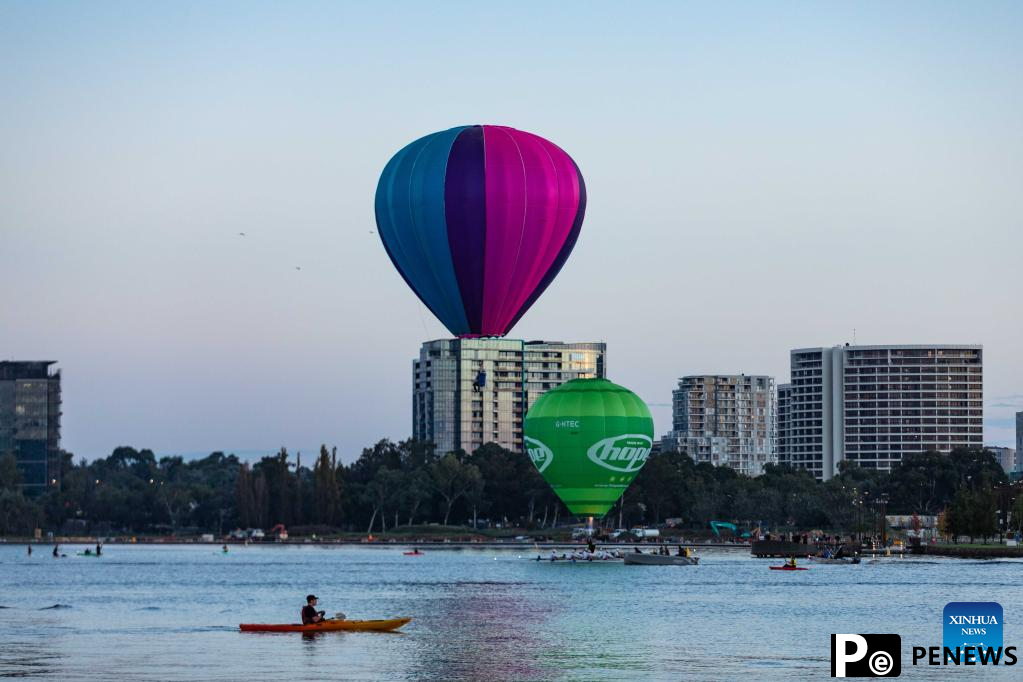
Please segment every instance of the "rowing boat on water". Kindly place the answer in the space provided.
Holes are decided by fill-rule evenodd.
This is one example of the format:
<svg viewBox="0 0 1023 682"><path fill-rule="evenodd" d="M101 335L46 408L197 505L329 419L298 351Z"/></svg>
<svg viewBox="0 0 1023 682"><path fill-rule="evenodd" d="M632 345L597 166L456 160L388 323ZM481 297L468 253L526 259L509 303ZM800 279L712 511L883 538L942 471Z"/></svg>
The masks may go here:
<svg viewBox="0 0 1023 682"><path fill-rule="evenodd" d="M580 553L544 556L540 555L535 556L535 561L540 562L559 562L582 563L598 563L621 562L622 558L606 552L596 553L589 553L584 552Z"/></svg>
<svg viewBox="0 0 1023 682"><path fill-rule="evenodd" d="M673 565L677 566L688 565L697 565L699 561L699 557L672 556L651 554L629 553L624 555L624 563L627 565Z"/></svg>
<svg viewBox="0 0 1023 682"><path fill-rule="evenodd" d="M244 632L298 632L309 633L339 631L392 631L400 628L410 622L412 618L397 618L393 619L373 620L338 620L334 619L308 625L296 624L240 624L239 629Z"/></svg>

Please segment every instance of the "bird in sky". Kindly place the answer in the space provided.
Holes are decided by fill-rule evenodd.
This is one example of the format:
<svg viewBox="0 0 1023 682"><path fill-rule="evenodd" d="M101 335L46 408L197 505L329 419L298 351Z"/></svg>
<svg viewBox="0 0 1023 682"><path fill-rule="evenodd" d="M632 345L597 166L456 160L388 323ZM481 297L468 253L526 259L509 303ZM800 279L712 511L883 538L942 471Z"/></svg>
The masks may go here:
<svg viewBox="0 0 1023 682"><path fill-rule="evenodd" d="M295 266L295 269L298 271L302 270L301 269L301 267L299 266Z"/></svg>
<svg viewBox="0 0 1023 682"><path fill-rule="evenodd" d="M238 235L244 237L246 236L246 233L244 232L239 232Z"/></svg>

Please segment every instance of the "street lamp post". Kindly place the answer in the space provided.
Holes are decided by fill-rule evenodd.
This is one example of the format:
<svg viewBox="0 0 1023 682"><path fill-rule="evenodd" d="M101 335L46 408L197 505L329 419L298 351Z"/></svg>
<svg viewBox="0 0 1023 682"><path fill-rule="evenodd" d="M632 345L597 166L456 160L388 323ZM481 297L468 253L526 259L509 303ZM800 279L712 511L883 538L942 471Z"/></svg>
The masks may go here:
<svg viewBox="0 0 1023 682"><path fill-rule="evenodd" d="M887 547L886 526L887 526L886 517L886 505L888 501L888 494L882 494L880 498L881 510L881 516L880 520L881 526L882 547Z"/></svg>

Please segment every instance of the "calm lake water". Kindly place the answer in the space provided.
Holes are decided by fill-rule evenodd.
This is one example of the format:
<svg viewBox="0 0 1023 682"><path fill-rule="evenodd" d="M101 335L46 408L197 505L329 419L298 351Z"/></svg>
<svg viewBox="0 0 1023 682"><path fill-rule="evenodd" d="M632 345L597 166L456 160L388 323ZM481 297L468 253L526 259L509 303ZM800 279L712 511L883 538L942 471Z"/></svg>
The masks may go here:
<svg viewBox="0 0 1023 682"><path fill-rule="evenodd" d="M478 680L786 679L830 677L830 633L899 633L903 642L903 677L918 679L1022 679L1023 665L997 668L911 666L911 646L940 646L942 609L948 601L999 601L1005 609L1005 644L1023 646L1023 562L892 559L856 566L816 566L802 573L768 571L771 561L752 559L744 551L704 550L699 567L662 567L534 562L526 550L428 550L423 557L404 557L399 546L367 548L285 547L233 547L227 556L210 546L109 546L101 559L73 556L82 547L63 546L69 558L54 560L43 546L27 558L24 546L0 546L0 677L88 680L235 680L268 679ZM317 635L239 633L238 622L294 622L309 591L320 596L320 608L357 618L414 617L399 634L329 633Z"/></svg>

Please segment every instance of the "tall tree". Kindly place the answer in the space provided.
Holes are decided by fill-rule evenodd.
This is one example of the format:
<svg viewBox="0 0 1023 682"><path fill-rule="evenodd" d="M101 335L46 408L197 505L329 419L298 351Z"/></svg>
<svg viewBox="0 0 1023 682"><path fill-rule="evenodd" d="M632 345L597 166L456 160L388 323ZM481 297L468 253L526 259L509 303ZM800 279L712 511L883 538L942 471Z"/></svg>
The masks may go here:
<svg viewBox="0 0 1023 682"><path fill-rule="evenodd" d="M364 488L363 501L372 507L372 515L370 519L367 534L371 532L375 520L379 516L381 520L381 531L386 532L386 507L395 502L400 489L402 477L401 472L385 467L380 467L374 476Z"/></svg>
<svg viewBox="0 0 1023 682"><path fill-rule="evenodd" d="M0 457L0 490L5 490L13 492L18 491L22 480L21 474L17 467L17 462L13 453L9 452Z"/></svg>
<svg viewBox="0 0 1023 682"><path fill-rule="evenodd" d="M314 468L313 476L316 520L322 524L332 526L338 522L338 511L340 503L340 495L334 466L332 458L325 445L321 445L320 454Z"/></svg>
<svg viewBox="0 0 1023 682"><path fill-rule="evenodd" d="M435 490L445 502L445 512L443 524L447 525L449 521L451 510L454 504L481 483L481 475L478 467L472 464L463 463L454 453L449 453L431 466L430 471L431 479Z"/></svg>
<svg viewBox="0 0 1023 682"><path fill-rule="evenodd" d="M240 467L236 481L235 492L236 504L239 524L246 529L260 526L260 517L255 498L252 475L248 464L244 463Z"/></svg>

